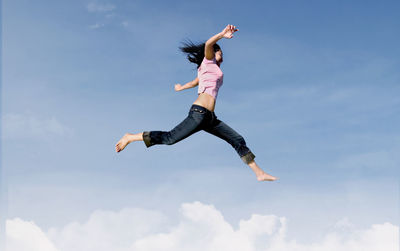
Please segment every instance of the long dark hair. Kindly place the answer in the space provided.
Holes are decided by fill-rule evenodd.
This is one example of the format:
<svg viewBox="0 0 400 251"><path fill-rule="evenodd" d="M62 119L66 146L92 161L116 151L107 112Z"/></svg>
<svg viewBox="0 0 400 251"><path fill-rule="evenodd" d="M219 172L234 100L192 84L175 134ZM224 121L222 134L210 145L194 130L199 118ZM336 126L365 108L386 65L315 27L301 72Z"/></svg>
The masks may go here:
<svg viewBox="0 0 400 251"><path fill-rule="evenodd" d="M186 41L182 42L182 46L178 48L183 52L187 54L187 59L191 62L197 64L197 68L199 68L205 56L205 51L204 53L205 47L205 42L199 43L196 44L191 41L188 38ZM221 49L219 45L216 42L213 46L214 52L215 52Z"/></svg>

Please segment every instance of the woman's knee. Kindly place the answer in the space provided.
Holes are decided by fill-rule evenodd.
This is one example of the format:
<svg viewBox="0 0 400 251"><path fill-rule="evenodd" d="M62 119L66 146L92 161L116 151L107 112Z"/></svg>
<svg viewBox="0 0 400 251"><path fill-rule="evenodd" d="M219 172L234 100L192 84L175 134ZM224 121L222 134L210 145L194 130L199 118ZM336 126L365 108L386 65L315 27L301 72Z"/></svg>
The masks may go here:
<svg viewBox="0 0 400 251"><path fill-rule="evenodd" d="M245 139L240 135L238 135L232 138L232 143L233 145L238 146L246 145Z"/></svg>
<svg viewBox="0 0 400 251"><path fill-rule="evenodd" d="M173 136L170 131L168 132L166 132L165 137L165 142L163 142L167 145L172 145L176 143L177 141L178 140L174 137Z"/></svg>
<svg viewBox="0 0 400 251"><path fill-rule="evenodd" d="M172 145L176 143L177 143L177 141L173 139L169 140L166 142L166 145Z"/></svg>
<svg viewBox="0 0 400 251"><path fill-rule="evenodd" d="M238 135L238 136L232 138L231 143L231 144L236 151L240 154L247 151L248 149L246 145L246 141L245 140L242 136Z"/></svg>

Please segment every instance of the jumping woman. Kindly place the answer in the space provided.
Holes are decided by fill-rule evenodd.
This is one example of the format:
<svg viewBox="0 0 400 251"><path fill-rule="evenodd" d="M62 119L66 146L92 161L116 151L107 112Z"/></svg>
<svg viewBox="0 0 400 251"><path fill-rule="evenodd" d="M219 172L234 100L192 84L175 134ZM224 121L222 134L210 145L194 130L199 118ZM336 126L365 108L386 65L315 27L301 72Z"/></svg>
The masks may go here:
<svg viewBox="0 0 400 251"><path fill-rule="evenodd" d="M193 63L197 64L198 75L194 80L183 85L178 84L174 85L175 91L179 91L198 86L198 97L191 107L187 116L183 121L170 131L147 131L135 134L128 133L123 136L115 146L116 152L120 152L130 143L134 141L144 141L146 148L158 144L172 145L201 130L203 130L224 140L230 144L236 151L245 164L247 164L255 173L259 181L275 181L277 178L266 173L258 166L254 160L255 156L246 145L244 138L229 126L217 118L214 112L217 95L220 88L223 82L223 73L219 67L223 61L223 54L221 48L216 42L223 38L229 39L233 37L233 33L238 31L234 25L227 25L223 31L213 36L204 43L196 45L192 43L184 43L185 47L180 47L181 51L187 54L188 60Z"/></svg>

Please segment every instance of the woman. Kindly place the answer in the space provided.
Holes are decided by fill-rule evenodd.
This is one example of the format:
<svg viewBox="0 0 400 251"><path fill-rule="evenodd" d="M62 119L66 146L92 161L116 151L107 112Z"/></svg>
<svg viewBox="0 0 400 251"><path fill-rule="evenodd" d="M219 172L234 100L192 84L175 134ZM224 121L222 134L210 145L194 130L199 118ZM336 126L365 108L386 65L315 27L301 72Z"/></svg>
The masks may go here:
<svg viewBox="0 0 400 251"><path fill-rule="evenodd" d="M259 167L254 160L255 156L246 145L246 143L242 136L216 117L214 112L217 95L223 81L223 74L220 68L223 58L222 50L216 42L223 38L229 39L233 37L233 33L238 31L234 25L227 25L223 31L215 35L202 44L198 45L191 43L187 43L179 49L188 54L189 61L198 65L198 77L192 81L184 85L176 84L174 90L178 91L199 86L198 91L198 97L191 107L186 119L170 131L147 131L135 134L128 133L123 136L115 146L116 152L120 152L130 143L134 141L144 141L146 148L156 144L163 144L170 145L178 142L198 131L203 130L220 138L232 145L241 158L255 173L259 181L275 181L277 178L266 173Z"/></svg>

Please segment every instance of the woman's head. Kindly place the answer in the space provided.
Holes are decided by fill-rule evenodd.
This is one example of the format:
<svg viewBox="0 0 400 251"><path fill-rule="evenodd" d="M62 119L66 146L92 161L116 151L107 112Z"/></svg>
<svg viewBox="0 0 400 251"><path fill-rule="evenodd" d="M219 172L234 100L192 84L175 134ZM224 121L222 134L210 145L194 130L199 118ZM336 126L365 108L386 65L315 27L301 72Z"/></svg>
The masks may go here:
<svg viewBox="0 0 400 251"><path fill-rule="evenodd" d="M216 51L215 52L215 57L218 65L220 65L223 61L223 54L221 49L220 49Z"/></svg>
<svg viewBox="0 0 400 251"><path fill-rule="evenodd" d="M187 54L187 57L190 62L197 64L197 68L199 68L205 56L205 43L194 44L194 43L189 40L186 41L181 43L184 45L178 48L183 52ZM222 51L219 45L218 44L214 44L213 46L217 63L219 64L222 63L223 59L222 55Z"/></svg>

